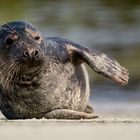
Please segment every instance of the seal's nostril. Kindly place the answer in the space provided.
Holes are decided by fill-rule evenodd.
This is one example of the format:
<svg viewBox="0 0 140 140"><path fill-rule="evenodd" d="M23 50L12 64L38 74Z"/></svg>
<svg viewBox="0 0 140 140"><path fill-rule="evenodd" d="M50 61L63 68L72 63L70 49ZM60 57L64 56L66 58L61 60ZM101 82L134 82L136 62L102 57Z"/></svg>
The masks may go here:
<svg viewBox="0 0 140 140"><path fill-rule="evenodd" d="M29 58L35 58L39 57L39 50L38 50L34 49L36 50L32 50L28 51L30 50L25 50L24 53L24 57Z"/></svg>
<svg viewBox="0 0 140 140"><path fill-rule="evenodd" d="M40 56L39 55L39 51L38 50L34 50L33 52L33 56L36 57Z"/></svg>
<svg viewBox="0 0 140 140"><path fill-rule="evenodd" d="M28 58L31 56L29 52L28 51L24 51L24 56Z"/></svg>

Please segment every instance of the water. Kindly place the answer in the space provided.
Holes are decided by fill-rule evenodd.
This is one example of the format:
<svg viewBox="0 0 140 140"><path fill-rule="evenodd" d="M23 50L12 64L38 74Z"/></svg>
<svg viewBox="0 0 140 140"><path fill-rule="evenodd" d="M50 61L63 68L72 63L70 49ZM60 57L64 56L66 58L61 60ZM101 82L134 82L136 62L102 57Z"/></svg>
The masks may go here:
<svg viewBox="0 0 140 140"><path fill-rule="evenodd" d="M101 114L104 113L108 114L110 111L112 114L120 111L119 115L123 113L123 112L128 113L135 115L139 114L140 106L140 71L139 73L140 65L140 38L140 2L137 0L130 1L130 0L123 1L119 0L118 1L112 0L113 1L105 0L79 0L70 0L72 1L64 0L60 0L56 1L48 0L37 1L29 0L20 1L16 0L12 1L8 0L6 1L1 1L0 8L0 20L2 24L8 21L19 20L25 20L34 24L47 36L57 36L67 38L83 45L100 50L115 58L130 71L130 78L128 86L122 87L103 78L88 68L90 77L91 91L91 102L95 109L97 113Z"/></svg>

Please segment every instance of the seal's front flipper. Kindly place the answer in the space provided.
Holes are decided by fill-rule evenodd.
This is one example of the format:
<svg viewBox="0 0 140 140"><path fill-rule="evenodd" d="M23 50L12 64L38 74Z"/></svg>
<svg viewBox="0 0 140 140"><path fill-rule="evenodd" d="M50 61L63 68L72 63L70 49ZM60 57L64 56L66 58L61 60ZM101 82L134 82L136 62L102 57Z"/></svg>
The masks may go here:
<svg viewBox="0 0 140 140"><path fill-rule="evenodd" d="M95 50L89 49L76 44L66 44L65 46L68 52L70 61L73 63L80 63L85 62L94 70L98 73L106 77L115 81L120 84L124 85L128 83L128 70L121 66L117 61L112 58L111 58L104 54Z"/></svg>
<svg viewBox="0 0 140 140"><path fill-rule="evenodd" d="M84 62L85 62L94 70L98 73L106 77L115 81L120 84L124 85L128 83L128 70L123 67L115 60L102 53L95 50L90 49L82 46L66 39L58 38L50 37L52 38L47 38L47 45L46 49L51 52L55 51L55 55L58 54L59 54L58 56L62 59L67 60L67 59L72 63L76 65L78 65ZM50 50L48 46L52 46Z"/></svg>
<svg viewBox="0 0 140 140"><path fill-rule="evenodd" d="M54 110L50 112L49 112L46 114L45 114L44 118L49 119L93 119L98 118L98 117L91 113L91 114L86 113L84 112L80 112L72 110L64 109L58 109Z"/></svg>

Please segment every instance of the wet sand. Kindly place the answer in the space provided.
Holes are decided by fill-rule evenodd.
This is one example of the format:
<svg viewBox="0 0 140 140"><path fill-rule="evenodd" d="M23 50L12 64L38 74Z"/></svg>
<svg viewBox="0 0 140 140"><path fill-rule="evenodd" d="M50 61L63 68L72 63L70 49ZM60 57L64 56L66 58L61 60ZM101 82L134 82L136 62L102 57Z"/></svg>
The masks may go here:
<svg viewBox="0 0 140 140"><path fill-rule="evenodd" d="M53 140L93 140L106 140L104 139L111 140L139 140L140 138L140 118L122 118L116 117L118 118L108 117L101 117L94 120L48 120L44 119L38 120L34 119L28 120L15 120L11 121L6 119L1 115L0 126L0 140L29 140L27 139L34 140L40 140L44 139Z"/></svg>

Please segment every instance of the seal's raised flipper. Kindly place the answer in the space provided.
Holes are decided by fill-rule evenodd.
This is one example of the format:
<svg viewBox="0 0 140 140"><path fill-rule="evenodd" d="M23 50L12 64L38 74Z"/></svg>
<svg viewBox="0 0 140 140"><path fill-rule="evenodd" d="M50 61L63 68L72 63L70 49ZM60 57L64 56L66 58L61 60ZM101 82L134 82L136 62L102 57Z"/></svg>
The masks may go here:
<svg viewBox="0 0 140 140"><path fill-rule="evenodd" d="M58 109L54 110L48 113L44 116L44 118L51 119L94 119L99 117L97 116L96 116L92 113L89 114L84 112L80 112L72 110L64 109Z"/></svg>
<svg viewBox="0 0 140 140"><path fill-rule="evenodd" d="M49 48L48 46L52 46L51 51L54 50L56 56L56 53L60 55L60 58L68 58L70 62L77 65L82 63L85 62L94 70L98 73L106 77L115 81L120 84L125 85L128 83L128 70L120 65L117 61L102 53L98 51L88 48L82 46L71 41L65 39L53 37L49 37L51 38L47 38L47 44L47 48Z"/></svg>
<svg viewBox="0 0 140 140"><path fill-rule="evenodd" d="M98 51L83 47L79 45L73 44L67 44L66 42L65 46L68 52L69 56L69 60L73 63L80 63L85 62L94 70L98 73L110 79L111 79L120 84L125 85L128 83L128 70L120 65L117 61Z"/></svg>

